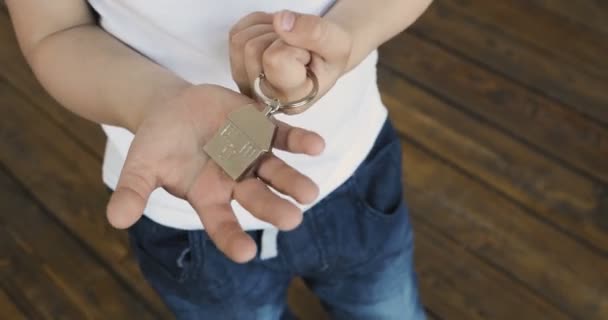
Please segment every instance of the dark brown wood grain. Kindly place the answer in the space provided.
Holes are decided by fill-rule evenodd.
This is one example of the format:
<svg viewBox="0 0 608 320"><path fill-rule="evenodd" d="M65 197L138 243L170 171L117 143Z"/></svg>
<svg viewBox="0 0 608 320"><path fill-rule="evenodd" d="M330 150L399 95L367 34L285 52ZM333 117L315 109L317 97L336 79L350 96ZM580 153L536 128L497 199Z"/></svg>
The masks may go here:
<svg viewBox="0 0 608 320"><path fill-rule="evenodd" d="M288 291L288 303L290 306L292 312L296 315L304 319L326 320L330 319L328 315L324 310L318 298L312 294L312 293L301 279L298 278L293 280Z"/></svg>
<svg viewBox="0 0 608 320"><path fill-rule="evenodd" d="M549 11L534 5L528 0L497 1L493 2L478 0L453 0L449 1L439 0L443 4L453 4L451 8L475 19L490 29L494 28L504 35L503 41L510 39L516 39L528 46L542 49L547 58L557 57L557 61L575 66L582 72L586 72L601 78L608 78L608 60L606 56L608 49L608 36L593 29L573 22Z"/></svg>
<svg viewBox="0 0 608 320"><path fill-rule="evenodd" d="M493 27L487 23L485 18L463 9L459 2L440 0L434 2L432 6L410 30L429 40L441 44L459 55L463 55L481 65L486 66L493 71L506 75L524 85L563 103L604 124L608 124L608 93L605 89L608 85L608 78L582 72L580 67L561 60L550 51L532 45L520 37L506 35L503 29L510 27L503 24ZM554 25L543 26L547 32L553 32ZM606 56L605 52L598 52Z"/></svg>
<svg viewBox="0 0 608 320"><path fill-rule="evenodd" d="M0 318L5 319L25 320L26 316L22 313L11 298L7 294L4 289L0 289ZM3 261L0 265L0 271L4 268L9 268L8 261Z"/></svg>
<svg viewBox="0 0 608 320"><path fill-rule="evenodd" d="M412 80L449 103L474 114L488 121L494 126L502 128L518 138L526 141L594 177L598 177L604 182L608 182L608 166L605 159L608 159L608 127L601 126L562 104L530 91L505 78L457 56L435 45L405 32L397 39L389 42L381 48L381 56L382 66Z"/></svg>
<svg viewBox="0 0 608 320"><path fill-rule="evenodd" d="M569 319L565 315L549 304L533 294L490 265L484 264L481 260L466 252L465 248L450 240L446 235L442 235L421 221L415 221L417 250L416 261L416 266L419 277L422 298L431 310L444 319L542 319L546 317L553 319Z"/></svg>
<svg viewBox="0 0 608 320"><path fill-rule="evenodd" d="M533 304L539 296L545 299L556 309L563 310L566 314L591 319L601 319L603 315L608 314L608 302L596 298L608 294L608 290L603 284L608 283L608 275L598 274L595 270L608 268L608 262L603 256L592 253L579 243L534 218L525 210L463 173L436 159L435 155L422 150L414 144L405 142L403 155L407 190L406 196L409 201L415 225L424 224L435 229L462 246L464 250L491 266L500 266L499 269L526 286L537 298L528 298L524 308L551 308ZM504 302L510 294L496 289L486 300L498 300L496 308L518 305ZM420 259L426 259L427 250L420 248L421 243L430 242L425 238L420 239L420 228L417 228ZM449 269L455 262L442 264ZM577 259L572 259L571 252L577 252ZM461 253L452 256L460 260ZM520 310L524 316L531 312ZM546 269L546 264L552 265L550 269ZM588 306L594 306L592 313ZM426 278L420 277L423 284ZM437 261L428 261L431 265Z"/></svg>
<svg viewBox="0 0 608 320"><path fill-rule="evenodd" d="M379 79L386 103L394 113L394 120L399 131L432 150L442 157L531 210L547 221L562 227L583 240L589 245L604 253L608 252L607 199L605 195L605 186L565 168L534 150L486 124L479 122L456 109L450 107L438 99L389 73L382 72Z"/></svg>
<svg viewBox="0 0 608 320"><path fill-rule="evenodd" d="M529 2L533 3L544 9L560 15L563 19L567 19L586 26L595 30L608 34L608 3L601 0L579 0L575 1L567 0L529 0Z"/></svg>
<svg viewBox="0 0 608 320"><path fill-rule="evenodd" d="M38 207L32 199L26 197L21 188L1 170L0 173L0 211L6 213L0 221L0 245L1 259L9 261L9 268L0 268L1 281L4 286L18 287L27 299L27 307L36 310L48 319L67 318L89 319L100 318L125 319L136 313L140 319L153 319L157 318L142 303L139 297L131 295L110 272L83 248L50 217Z"/></svg>
<svg viewBox="0 0 608 320"><path fill-rule="evenodd" d="M108 193L101 180L101 165L99 159L85 150L67 133L48 119L28 102L17 95L13 87L0 79L0 113L12 115L9 117L0 117L0 161L49 212L82 241L98 253L102 260L114 269L117 274L137 292L141 294L152 305L156 306L159 314L168 314L156 295L144 281L135 262L130 255L125 231L117 231L110 227L105 218L105 208L108 198Z"/></svg>
<svg viewBox="0 0 608 320"><path fill-rule="evenodd" d="M62 318L85 319L87 316L75 305L71 303L61 288L56 285L42 270L32 263L28 259L23 252L17 250L19 247L8 239L8 235L2 232L1 237L3 250L5 255L10 255L10 261L9 268L5 269L2 275L2 286L6 288L14 295L17 295L19 300L27 307L27 313L29 318L52 319L55 317ZM12 247L14 251L6 251Z"/></svg>

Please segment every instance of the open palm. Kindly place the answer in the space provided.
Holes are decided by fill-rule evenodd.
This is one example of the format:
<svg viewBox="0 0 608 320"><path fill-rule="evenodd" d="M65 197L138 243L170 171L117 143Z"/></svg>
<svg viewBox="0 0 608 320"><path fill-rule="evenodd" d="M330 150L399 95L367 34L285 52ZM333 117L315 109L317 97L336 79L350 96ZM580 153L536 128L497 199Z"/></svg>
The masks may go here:
<svg viewBox="0 0 608 320"><path fill-rule="evenodd" d="M114 227L127 228L137 221L141 216L151 192L161 186L172 194L189 202L197 212L207 232L218 248L234 261L247 262L256 255L256 244L241 228L230 205L232 199L237 200L241 205L258 218L274 225L283 230L293 229L302 221L301 212L293 203L278 196L269 189L268 185L304 204L314 201L318 194L318 187L310 180L273 155L264 159L257 171L257 177L249 177L237 182L233 181L219 166L208 158L202 147L224 123L229 112L254 102L247 97L219 86L204 85L190 87L160 106L153 109L137 129L117 186L108 206L108 219ZM290 152L314 155L321 153L324 146L323 139L315 133L275 121L278 126L274 147Z"/></svg>

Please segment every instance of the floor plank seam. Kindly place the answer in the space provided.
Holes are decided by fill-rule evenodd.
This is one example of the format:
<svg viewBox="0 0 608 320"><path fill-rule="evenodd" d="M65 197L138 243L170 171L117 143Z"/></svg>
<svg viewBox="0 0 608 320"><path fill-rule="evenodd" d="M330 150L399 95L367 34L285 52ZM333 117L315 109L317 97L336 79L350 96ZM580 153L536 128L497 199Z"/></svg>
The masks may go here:
<svg viewBox="0 0 608 320"><path fill-rule="evenodd" d="M522 144L531 150L538 153L549 160L558 164L568 170L578 175L583 177L600 186L604 189L608 188L608 182L588 172L542 148L537 144L517 135L497 121L492 120L465 107L460 103L427 85L384 63L379 63L379 69L384 70L423 90L447 105L452 107L475 120L479 123L486 126L492 130L496 130L513 140Z"/></svg>
<svg viewBox="0 0 608 320"><path fill-rule="evenodd" d="M467 251L492 268L505 276L514 283L519 285L524 288L534 296L544 301L551 306L568 317L572 319L578 319L578 317L569 310L564 308L561 304L548 297L538 290L530 286L526 282L519 278L512 272L500 266L500 264L495 263L488 259L478 254L467 249Z"/></svg>
<svg viewBox="0 0 608 320"><path fill-rule="evenodd" d="M32 106L39 112L44 115L45 119L50 122L57 127L65 134L69 137L81 148L87 153L93 156L100 164L103 159L99 154L71 132L66 126L55 119L52 115L48 113L44 107L40 105L36 102L31 99L28 93L15 86L7 79L5 74L0 73L0 81L12 88L14 92L18 95L18 97L28 103ZM85 121L90 121L83 118L81 118ZM72 112L67 110L66 110L66 112Z"/></svg>
<svg viewBox="0 0 608 320"><path fill-rule="evenodd" d="M603 75L602 73L596 74L592 73L586 69L588 69L595 65L595 63L584 59L577 63L575 61L571 61L567 58L553 55L554 50L540 45L529 40L511 35L494 25L489 24L486 22L477 20L469 14L466 14L462 12L451 12L451 13L460 17L481 30L486 29L514 43L520 44L524 47L533 52L538 52L540 56L547 56L552 57L558 60L557 62L566 64L576 69L583 74L596 79L608 79L608 75ZM418 32L415 24L411 31ZM581 65L585 65L582 68Z"/></svg>
<svg viewBox="0 0 608 320"><path fill-rule="evenodd" d="M558 311L566 316L574 319L576 317L571 312L565 309L560 305L528 284L516 276L512 271L502 267L502 266L491 261L491 260L477 252L453 237L434 226L432 222L424 215L420 215L419 223L423 223L426 227L433 230L445 239L454 243L459 247L460 247L466 252L490 268L503 275L515 284L521 287L531 295L543 301Z"/></svg>
<svg viewBox="0 0 608 320"><path fill-rule="evenodd" d="M591 242L575 234L554 222L546 218L539 214L533 209L527 206L520 201L514 198L482 179L474 175L457 164L452 162L448 159L418 141L406 133L399 131L398 134L402 139L410 143L430 156L435 158L442 163L485 187L508 201L519 208L524 212L528 214L539 222L547 225L571 239L577 243L590 250L590 252L597 255L602 258L608 258L608 252L596 246ZM408 173L405 172L406 178Z"/></svg>
<svg viewBox="0 0 608 320"><path fill-rule="evenodd" d="M27 305L26 301L27 299L18 294L16 295L19 291L18 289L14 288L8 286L6 282L2 280L0 283L0 289L2 289L6 295L14 305L17 309L20 312L29 319L43 319L43 317L38 311L31 307Z"/></svg>
<svg viewBox="0 0 608 320"><path fill-rule="evenodd" d="M29 191L4 163L0 162L0 173L4 174L18 186L24 194L34 202L35 206L39 208L51 221L55 222L57 226L81 248L85 254L89 255L91 259L105 269L129 295L133 296L135 301L141 303L144 308L154 315L160 314L159 310L142 296L123 279L120 275L115 272L113 268L100 257L95 250L73 232L59 219L55 215L50 213L51 211L36 196L36 195Z"/></svg>
<svg viewBox="0 0 608 320"><path fill-rule="evenodd" d="M430 315L430 318L434 320L444 320L444 318L443 318L429 307L425 306L424 308L427 315Z"/></svg>
<svg viewBox="0 0 608 320"><path fill-rule="evenodd" d="M575 112L587 120L593 122L599 126L608 129L608 120L604 121L596 118L582 111L578 108L563 101L537 88L531 86L514 77L513 77L490 65L467 55L459 50L443 44L432 38L425 35L421 32L413 29L408 29L410 34L445 51L455 57L466 61L488 72L499 76L508 81L558 105L565 107Z"/></svg>
<svg viewBox="0 0 608 320"><path fill-rule="evenodd" d="M598 28L594 28L591 26L583 23L578 20L573 18L551 8L548 8L537 3L533 2L527 2L526 4L540 9L548 12L553 15L554 15L560 19L567 20L568 22L587 29L590 29L597 33L605 36L608 37L608 32L607 32L602 29Z"/></svg>

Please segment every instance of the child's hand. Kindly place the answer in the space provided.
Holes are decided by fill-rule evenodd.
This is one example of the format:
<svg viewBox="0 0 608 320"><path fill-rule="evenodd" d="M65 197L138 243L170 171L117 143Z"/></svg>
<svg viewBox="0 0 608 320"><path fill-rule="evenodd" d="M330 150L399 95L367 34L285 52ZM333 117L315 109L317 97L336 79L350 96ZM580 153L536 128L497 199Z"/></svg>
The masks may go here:
<svg viewBox="0 0 608 320"><path fill-rule="evenodd" d="M243 17L233 28L230 33L230 56L233 78L243 93L252 97L251 86L256 77L263 71L271 87L266 91L282 100L295 100L307 95L313 83L306 77L306 67L310 68L317 76L320 86L319 97L326 93L346 70L352 49L351 35L338 25L319 16L299 14L288 11L273 14L256 12Z"/></svg>
<svg viewBox="0 0 608 320"><path fill-rule="evenodd" d="M172 194L189 202L197 212L209 235L219 249L234 261L244 262L254 258L256 251L255 242L242 230L230 206L230 202L233 198L256 217L272 224L283 230L293 229L301 222L302 214L296 206L273 193L266 184L302 203L310 203L318 196L318 188L312 181L273 155L263 160L257 171L258 178L248 178L236 183L205 155L202 147L225 121L228 113L253 101L240 94L219 86L202 85L188 87L167 101L152 107L138 126L117 186L108 206L108 219L113 226L126 229L140 218L151 192L158 187L163 187ZM312 155L319 154L323 148L323 139L315 133L276 121L278 127L274 147L290 152Z"/></svg>

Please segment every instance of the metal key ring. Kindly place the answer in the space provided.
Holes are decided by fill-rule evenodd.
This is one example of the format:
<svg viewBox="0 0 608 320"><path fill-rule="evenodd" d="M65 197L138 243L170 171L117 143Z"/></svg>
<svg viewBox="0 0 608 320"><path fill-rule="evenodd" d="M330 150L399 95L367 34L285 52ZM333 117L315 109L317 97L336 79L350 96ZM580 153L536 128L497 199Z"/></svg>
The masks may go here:
<svg viewBox="0 0 608 320"><path fill-rule="evenodd" d="M267 78L263 72L254 80L253 86L254 92L259 99L265 104L272 107L272 113L281 112L290 115L301 113L310 107L310 103L316 98L319 90L319 86L318 79L312 70L307 69L307 77L311 79L313 83L313 87L308 95L301 99L284 103L278 99L269 97L261 90L261 82Z"/></svg>

